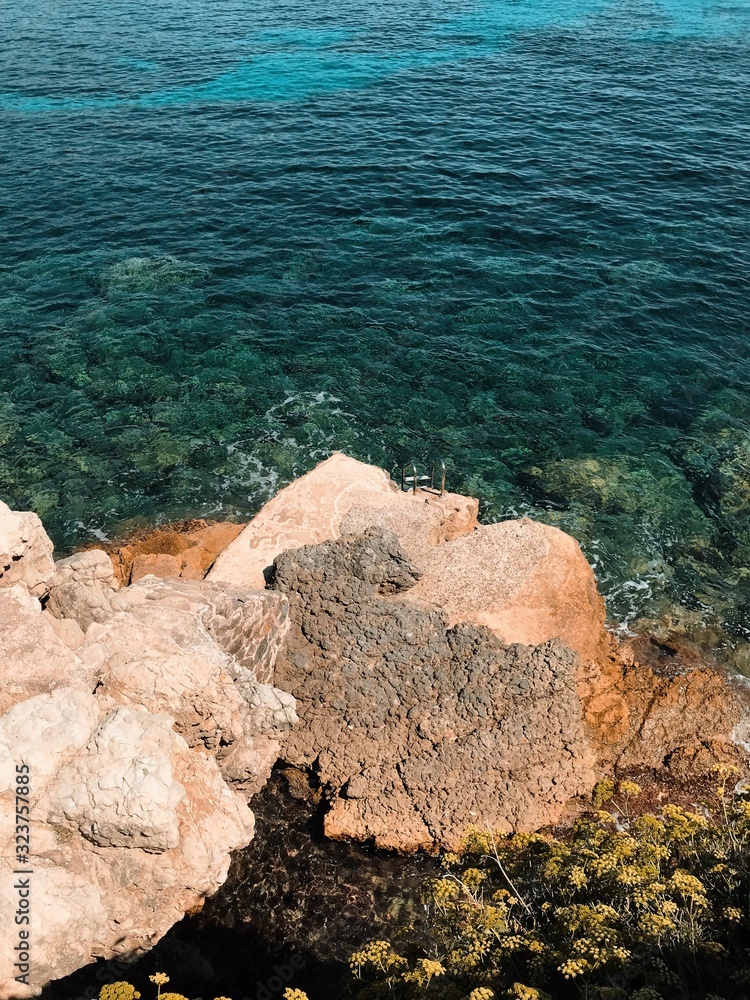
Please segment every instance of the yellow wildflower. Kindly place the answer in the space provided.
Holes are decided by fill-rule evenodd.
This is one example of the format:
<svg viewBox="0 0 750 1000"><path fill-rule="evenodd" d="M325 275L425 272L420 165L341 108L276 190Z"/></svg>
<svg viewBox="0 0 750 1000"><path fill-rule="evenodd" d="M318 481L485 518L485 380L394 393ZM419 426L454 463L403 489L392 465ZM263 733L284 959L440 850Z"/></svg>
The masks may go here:
<svg viewBox="0 0 750 1000"><path fill-rule="evenodd" d="M119 981L114 983L108 984L102 987L99 994L99 1000L140 1000L141 995L130 983L123 981Z"/></svg>

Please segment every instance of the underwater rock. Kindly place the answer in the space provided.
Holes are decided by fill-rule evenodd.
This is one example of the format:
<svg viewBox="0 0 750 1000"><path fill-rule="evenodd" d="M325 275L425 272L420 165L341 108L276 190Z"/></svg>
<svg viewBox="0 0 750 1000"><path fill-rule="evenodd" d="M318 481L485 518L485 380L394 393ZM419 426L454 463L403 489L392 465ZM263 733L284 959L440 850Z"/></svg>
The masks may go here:
<svg viewBox="0 0 750 1000"><path fill-rule="evenodd" d="M55 568L52 556L53 544L47 535L38 516L30 511L13 511L0 500L0 587L21 583L36 597L43 597L47 594L50 582L55 574Z"/></svg>
<svg viewBox="0 0 750 1000"><path fill-rule="evenodd" d="M158 257L131 257L118 262L106 270L102 276L102 285L109 294L157 291L166 288L194 283L205 278L209 272L205 267L166 255Z"/></svg>
<svg viewBox="0 0 750 1000"><path fill-rule="evenodd" d="M713 530L710 520L696 503L689 483L681 470L662 455L633 456L623 455L571 458L528 469L523 478L525 486L542 499L563 507L580 507L594 516L598 513L645 519L653 524L655 531L666 530L674 543L686 545L693 539L711 540Z"/></svg>

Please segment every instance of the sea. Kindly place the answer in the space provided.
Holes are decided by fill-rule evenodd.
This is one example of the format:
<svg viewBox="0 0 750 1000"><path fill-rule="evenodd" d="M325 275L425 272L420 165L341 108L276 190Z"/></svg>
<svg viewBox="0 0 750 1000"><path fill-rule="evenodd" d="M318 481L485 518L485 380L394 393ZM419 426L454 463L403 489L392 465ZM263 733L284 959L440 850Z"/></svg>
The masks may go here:
<svg viewBox="0 0 750 1000"><path fill-rule="evenodd" d="M61 552L146 525L190 517L248 519L278 489L337 449L399 473L413 462L423 475L444 461L449 489L478 496L483 521L531 515L575 535L596 572L613 629L678 635L750 674L750 0L140 0L0 0L0 497L13 507L37 511Z"/></svg>

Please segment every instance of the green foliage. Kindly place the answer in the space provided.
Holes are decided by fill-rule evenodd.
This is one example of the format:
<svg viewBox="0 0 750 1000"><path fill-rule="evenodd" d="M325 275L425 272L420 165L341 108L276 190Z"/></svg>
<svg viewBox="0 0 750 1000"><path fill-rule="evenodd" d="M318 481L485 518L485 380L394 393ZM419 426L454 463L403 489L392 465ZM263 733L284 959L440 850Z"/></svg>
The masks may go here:
<svg viewBox="0 0 750 1000"><path fill-rule="evenodd" d="M718 820L668 804L659 815L632 815L641 790L632 782L602 782L594 791L592 812L580 820L564 840L540 834L501 834L470 828L460 853L443 856L444 875L425 884L423 895L429 918L429 934L420 951L400 955L385 941L374 942L350 957L353 982L348 995L362 999L435 997L449 1000L538 1000L577 998L588 1000L746 1000L750 995L748 964L750 885L750 801L726 796L727 770L719 774Z"/></svg>

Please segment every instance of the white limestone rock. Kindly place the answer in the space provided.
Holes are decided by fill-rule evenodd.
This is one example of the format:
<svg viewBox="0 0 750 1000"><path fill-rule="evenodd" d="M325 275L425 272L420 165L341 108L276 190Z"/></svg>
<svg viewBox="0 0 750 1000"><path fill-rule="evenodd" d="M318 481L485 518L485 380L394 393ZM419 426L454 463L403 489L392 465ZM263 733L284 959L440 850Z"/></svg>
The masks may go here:
<svg viewBox="0 0 750 1000"><path fill-rule="evenodd" d="M50 582L56 573L52 556L53 544L47 535L38 516L32 512L12 510L0 500L0 588L21 583L36 597L42 597L47 594Z"/></svg>
<svg viewBox="0 0 750 1000"><path fill-rule="evenodd" d="M249 843L254 833L254 818L243 797L227 788L215 760L203 750L192 750L172 728L170 718L115 705L111 699L68 687L27 699L0 715L0 999L36 995L48 981L66 976L96 958L145 952L188 910L217 889L226 877L231 852ZM13 945L18 939L14 917L19 895L14 891L16 767L25 763L31 779L31 933L33 960L29 988L15 980Z"/></svg>
<svg viewBox="0 0 750 1000"><path fill-rule="evenodd" d="M81 628L85 632L92 623L105 621L113 614L112 599L117 592L118 587L110 557L102 550L93 549L77 553L56 563L54 577L51 582L47 610L57 619L73 619Z"/></svg>
<svg viewBox="0 0 750 1000"><path fill-rule="evenodd" d="M50 616L43 612L40 604L22 584L0 589L0 712L5 711L15 703L62 686L72 685L91 692L96 684L96 671L84 663L54 630Z"/></svg>
<svg viewBox="0 0 750 1000"><path fill-rule="evenodd" d="M170 757L173 743L172 720L167 716L139 712L119 705L106 715L81 753L58 773L50 798L48 822L73 825L88 840L101 847L138 847L148 851L160 852L179 846L177 807L185 793L184 788L174 780Z"/></svg>

